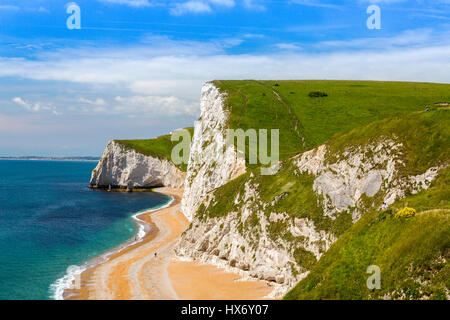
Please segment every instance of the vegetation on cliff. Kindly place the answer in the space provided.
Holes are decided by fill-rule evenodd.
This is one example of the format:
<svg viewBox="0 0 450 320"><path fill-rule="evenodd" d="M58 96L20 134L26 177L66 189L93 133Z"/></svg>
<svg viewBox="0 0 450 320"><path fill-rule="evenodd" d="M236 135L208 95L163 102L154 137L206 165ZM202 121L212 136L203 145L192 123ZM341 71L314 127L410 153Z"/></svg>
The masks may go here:
<svg viewBox="0 0 450 320"><path fill-rule="evenodd" d="M171 141L171 135L164 135L156 138L150 139L119 140L114 140L123 146L127 149L131 149L135 151L144 155L154 157L160 159L166 159L171 161L171 155L173 147L180 142L174 141L176 142ZM187 164L181 164L176 166L182 171L186 172L187 168ZM192 126L187 128L193 137L194 128Z"/></svg>
<svg viewBox="0 0 450 320"><path fill-rule="evenodd" d="M355 224L335 242L312 269L308 276L286 295L284 299L436 299L448 299L450 290L450 169L445 169L429 189L395 202L388 211L370 210ZM379 265L381 284L380 289L369 290L366 285L366 279L371 275L365 272L369 265ZM398 217L393 214L406 205L417 210L416 216L406 217Z"/></svg>

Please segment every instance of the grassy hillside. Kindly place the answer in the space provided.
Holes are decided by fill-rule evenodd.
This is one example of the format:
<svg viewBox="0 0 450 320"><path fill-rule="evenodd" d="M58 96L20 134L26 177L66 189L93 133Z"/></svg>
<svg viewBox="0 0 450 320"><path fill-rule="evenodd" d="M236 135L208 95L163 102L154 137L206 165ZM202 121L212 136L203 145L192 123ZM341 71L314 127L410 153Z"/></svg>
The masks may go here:
<svg viewBox="0 0 450 320"><path fill-rule="evenodd" d="M258 245L261 228L257 212L263 212L267 220L274 213L288 215L289 219L271 222L267 229L270 238L281 246L287 245L287 250L293 252L297 265L297 272L311 270L311 274L287 295L285 299L375 299L385 297L414 299L420 297L443 298L449 285L450 205L450 170L446 169L430 189L397 202L390 207L392 214L406 206L415 208L418 213L416 217L408 219L395 218L391 215L379 216L377 208L388 190L379 191L372 198L365 196L364 201L362 219L353 226L351 212L344 211L332 217L325 216L320 197L313 189L314 176L306 173L300 173L290 157L282 161L280 170L276 175L262 176L259 170L251 168L248 172L214 191L214 200L207 206L200 206L197 217L202 221L224 217L231 212L240 212L244 205L251 203L252 215L238 226L239 232L248 239L252 245ZM401 151L395 155L404 164L398 168L396 179L424 173L429 167L449 165L450 159L450 111L448 107L433 106L429 111L416 111L381 120L335 135L326 142L328 150L326 161L333 162L344 157L344 150L388 139L404 144ZM296 218L306 218L314 222L316 228L332 234L340 239L317 261L310 252L302 249L303 237L293 237L288 227ZM382 289L374 292L366 288L366 268L373 264L382 267ZM253 186L259 196L243 202L242 197L246 185ZM372 157L369 150L366 156L368 162ZM386 164L380 163L381 168Z"/></svg>
<svg viewBox="0 0 450 320"><path fill-rule="evenodd" d="M280 157L285 158L319 145L330 139L333 135L351 130L381 119L396 117L415 111L424 110L426 106L433 105L438 102L450 102L450 85L446 84L391 82L356 81L248 81L214 81L215 85L227 95L226 107L230 112L230 128L255 129L280 129ZM310 92L321 92L326 93L327 97L310 97Z"/></svg>
<svg viewBox="0 0 450 320"><path fill-rule="evenodd" d="M336 242L332 246L312 269L309 275L285 296L285 299L376 299L387 298L418 299L422 298L445 299L450 291L450 170L446 169L433 184L431 188L418 194L409 196L393 204L387 212L370 211ZM366 285L366 281L369 276L365 270L370 265L379 265L381 272L381 289L369 290ZM398 218L393 214L407 205L417 210L416 216L408 218Z"/></svg>
<svg viewBox="0 0 450 320"><path fill-rule="evenodd" d="M114 141L122 145L126 148L133 149L142 154L149 156L155 157L161 159L166 159L171 160L171 155L173 147L180 142L171 142L171 135L164 135L153 139L146 139L124 140L116 140ZM187 164L182 164L177 166L180 170L185 171L187 170ZM193 135L194 127L185 128L190 131L192 137Z"/></svg>

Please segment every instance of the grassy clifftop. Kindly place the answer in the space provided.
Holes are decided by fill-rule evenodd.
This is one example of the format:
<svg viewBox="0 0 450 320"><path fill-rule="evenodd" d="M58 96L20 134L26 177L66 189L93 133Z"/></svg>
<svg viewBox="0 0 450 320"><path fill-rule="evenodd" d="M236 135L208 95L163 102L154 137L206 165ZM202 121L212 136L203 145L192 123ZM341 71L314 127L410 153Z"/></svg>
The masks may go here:
<svg viewBox="0 0 450 320"><path fill-rule="evenodd" d="M155 157L161 159L166 159L171 161L171 155L173 147L179 142L171 142L171 135L164 135L153 139L145 139L123 140L115 140L115 142L120 144L128 149L132 149L139 153L143 154L147 156ZM177 166L179 169L185 172L187 169L187 164L182 164ZM194 128L193 127L185 128L190 131L192 137Z"/></svg>
<svg viewBox="0 0 450 320"><path fill-rule="evenodd" d="M419 111L438 102L450 101L450 85L445 84L396 82L354 81L266 81L245 80L247 81L214 81L215 85L227 96L225 106L230 112L229 126L234 129L238 128L247 129L280 129L280 157L285 158L320 145L338 133L346 132L354 128L361 127L378 120L401 116L414 111ZM326 93L327 97L310 97L311 92L319 92Z"/></svg>

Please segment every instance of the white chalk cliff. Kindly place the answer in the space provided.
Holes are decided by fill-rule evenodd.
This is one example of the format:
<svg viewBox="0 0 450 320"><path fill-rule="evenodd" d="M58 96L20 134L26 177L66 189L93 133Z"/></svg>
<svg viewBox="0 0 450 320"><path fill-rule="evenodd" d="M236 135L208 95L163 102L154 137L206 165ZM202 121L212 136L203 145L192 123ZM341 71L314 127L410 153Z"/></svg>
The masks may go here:
<svg viewBox="0 0 450 320"><path fill-rule="evenodd" d="M199 120L195 123L194 136L192 141L182 204L182 211L191 222L198 207L207 193L225 184L229 181L245 172L245 160L238 157L233 145L226 146L226 134L228 114L224 107L224 98L223 94L219 92L218 88L211 83L207 83L202 87L201 98L201 115Z"/></svg>
<svg viewBox="0 0 450 320"><path fill-rule="evenodd" d="M162 186L177 188L183 187L186 174L176 167L173 163L166 159L153 157L141 154L132 149L127 148L115 141L108 142L108 144L97 166L92 173L90 184L93 187L108 187L110 184L112 187L133 188L140 188Z"/></svg>

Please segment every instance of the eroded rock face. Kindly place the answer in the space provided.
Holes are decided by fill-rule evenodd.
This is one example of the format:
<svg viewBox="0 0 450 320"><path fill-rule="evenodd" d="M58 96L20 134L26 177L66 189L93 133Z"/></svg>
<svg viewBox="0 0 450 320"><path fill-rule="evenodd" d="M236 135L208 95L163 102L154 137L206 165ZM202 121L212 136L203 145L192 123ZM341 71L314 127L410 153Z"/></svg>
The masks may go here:
<svg viewBox="0 0 450 320"><path fill-rule="evenodd" d="M364 204L363 195L369 198L373 197L380 192L382 196L382 201L390 205L396 200L404 197L406 191L413 193L428 188L438 173L438 167L429 168L426 172L420 175L405 177L398 174L400 168L404 165L400 156L403 152L403 144L387 139L377 143L363 146L356 146L342 153L337 161L330 162L326 160L328 146L324 145L302 154L297 161L297 165L300 171L315 175L313 188L317 194L321 195L324 214L332 218L344 210L352 211L352 217L354 222L360 218L362 210L367 209L367 204Z"/></svg>
<svg viewBox="0 0 450 320"><path fill-rule="evenodd" d="M205 263L211 263L240 274L246 279L259 279L273 282L274 289L270 297L278 298L308 274L308 270L298 266L294 256L295 247L288 241L280 238L274 239L269 230L271 224L278 222L286 223L286 227L296 239L302 239L302 247L311 252L317 261L336 239L333 235L322 230L317 230L313 221L306 219L296 219L292 221L287 213L271 213L267 215L268 204L262 201L257 191L257 186L249 180L234 201L238 208L224 217L212 218L203 221L194 216L191 227L182 237L175 250L178 255L183 258L200 260ZM239 228L249 220L252 214L258 222L257 226L248 232L242 232ZM213 193L204 198L206 206L215 201Z"/></svg>
<svg viewBox="0 0 450 320"><path fill-rule="evenodd" d="M172 163L166 159L160 159L144 155L133 150L125 148L124 146L114 141L110 141L107 146L97 166L92 173L90 184L93 187L108 187L110 184L112 187L135 188L163 186L177 188L183 187L186 174L180 170Z"/></svg>
<svg viewBox="0 0 450 320"><path fill-rule="evenodd" d="M201 118L195 123L194 135L192 143L185 185L185 189L182 201L182 210L186 217L191 221L204 196L209 192L223 185L229 181L245 172L245 160L238 158L234 146L230 146L226 147L226 134L228 114L224 108L224 97L212 83L208 83L203 86L201 96Z"/></svg>

